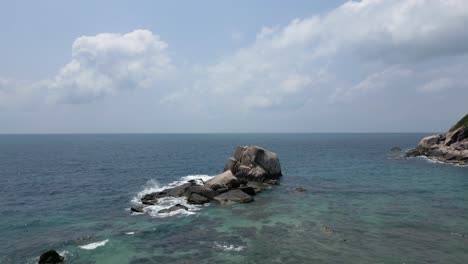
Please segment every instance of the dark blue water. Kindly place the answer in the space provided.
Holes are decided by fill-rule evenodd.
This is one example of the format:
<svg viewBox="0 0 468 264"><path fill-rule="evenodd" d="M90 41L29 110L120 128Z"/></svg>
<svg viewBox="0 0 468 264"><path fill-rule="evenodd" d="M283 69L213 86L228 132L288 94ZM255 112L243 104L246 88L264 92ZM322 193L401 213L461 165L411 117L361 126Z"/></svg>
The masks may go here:
<svg viewBox="0 0 468 264"><path fill-rule="evenodd" d="M51 248L64 252L68 263L363 263L468 263L468 231L468 168L430 162L423 159L391 159L399 154L388 151L393 145L407 149L413 147L426 134L209 134L175 135L142 134L136 135L0 135L0 263L34 263L42 252ZM148 215L131 215L128 210L132 199L152 182L156 181L163 185L188 175L201 174L213 175L220 172L237 145L257 144L279 154L284 176L280 186L256 196L253 203L229 206L211 205L193 215L159 218ZM102 246L88 250L78 247L104 241ZM322 232L325 226L333 228L333 233ZM304 187L306 192L293 191L293 187Z"/></svg>

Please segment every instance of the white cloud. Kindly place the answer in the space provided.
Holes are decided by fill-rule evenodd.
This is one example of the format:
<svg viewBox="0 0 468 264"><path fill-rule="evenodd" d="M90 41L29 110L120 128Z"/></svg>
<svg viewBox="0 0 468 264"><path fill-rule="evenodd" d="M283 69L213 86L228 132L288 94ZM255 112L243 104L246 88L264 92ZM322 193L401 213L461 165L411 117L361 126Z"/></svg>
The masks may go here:
<svg viewBox="0 0 468 264"><path fill-rule="evenodd" d="M197 88L189 89L189 96L183 96L183 92L177 91L177 98L181 101L191 100L203 102L207 113L221 107L226 112L263 108L277 110L300 108L306 105L320 105L324 107L343 101L351 102L365 96L384 93L398 90L402 95L416 90L422 83L441 78L442 70L456 63L468 71L468 66L455 61L455 56L462 56L468 52L468 35L465 28L468 23L468 2L463 0L365 0L358 2L350 1L323 16L316 16L295 20L283 27L265 27L260 30L254 43L237 51L233 54L220 59L217 63L196 71L193 78L197 80ZM375 99L386 101L384 97ZM217 98L212 100L206 98Z"/></svg>
<svg viewBox="0 0 468 264"><path fill-rule="evenodd" d="M79 38L73 43L72 52L72 60L59 71L58 75L47 83L48 99L54 101L74 103L87 102L108 95L112 95L122 90L126 90L153 87L157 81L166 78L174 68L167 52L167 44L158 36L147 30L136 30L126 34L118 34L104 33L93 36L84 36Z"/></svg>
<svg viewBox="0 0 468 264"><path fill-rule="evenodd" d="M350 1L324 15L293 19L288 25L261 28L252 43L218 59L214 64L176 67L172 62L165 42L158 35L146 30L138 30L125 34L113 34L107 33L78 38L73 44L71 61L63 67L56 76L30 87L42 87L42 94L49 102L66 103L84 103L127 90L145 88L152 88L162 91L154 101L165 109L165 114L215 119L238 116L252 118L251 112L260 113L259 122L264 117L284 117L285 123L297 117L301 126L305 117L325 115L329 118L368 112L377 114L381 111L408 111L410 105L421 109L441 98L460 108L458 103L468 92L467 86L468 56L468 2L464 0L365 0L361 1ZM0 104L16 100L4 99L30 93L13 91L0 83ZM437 101L438 105L427 110L442 113L443 102ZM233 31L232 40L238 39L240 35ZM395 102L405 106L394 110ZM162 81L166 82L169 89L162 85ZM441 96L446 90L451 92Z"/></svg>

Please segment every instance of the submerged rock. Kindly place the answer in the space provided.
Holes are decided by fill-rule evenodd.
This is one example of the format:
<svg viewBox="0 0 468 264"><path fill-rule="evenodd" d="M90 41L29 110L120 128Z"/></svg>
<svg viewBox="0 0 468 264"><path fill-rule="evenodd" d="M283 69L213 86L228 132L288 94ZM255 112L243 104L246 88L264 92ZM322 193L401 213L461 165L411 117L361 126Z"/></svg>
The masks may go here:
<svg viewBox="0 0 468 264"><path fill-rule="evenodd" d="M278 156L277 154L259 147L257 146L240 146L235 151L234 155L227 160L224 171L231 171L239 179L244 179L249 181L264 182L268 180L277 180L282 174Z"/></svg>
<svg viewBox="0 0 468 264"><path fill-rule="evenodd" d="M249 181L251 182L247 182L246 186L251 187L255 190L256 193L263 192L261 191L267 190L272 188L272 186L268 184L264 183L255 182L253 181Z"/></svg>
<svg viewBox="0 0 468 264"><path fill-rule="evenodd" d="M39 264L52 264L61 263L64 261L64 257L59 254L54 250L49 250L41 255L39 259Z"/></svg>
<svg viewBox="0 0 468 264"><path fill-rule="evenodd" d="M180 204L177 204L169 208L163 209L158 211L157 213L168 213L179 210L187 210L189 209L185 206Z"/></svg>
<svg viewBox="0 0 468 264"><path fill-rule="evenodd" d="M433 135L423 138L415 148L405 153L405 157L409 157L424 156L445 162L464 165L468 165L468 114L447 132L442 134Z"/></svg>
<svg viewBox="0 0 468 264"><path fill-rule="evenodd" d="M396 146L390 149L390 150L394 152L398 152L402 150L401 149L400 147L396 147Z"/></svg>
<svg viewBox="0 0 468 264"><path fill-rule="evenodd" d="M215 200L222 204L226 204L226 205L230 204L241 203L245 203L253 201L253 197L250 195L239 189L234 189L214 197Z"/></svg>

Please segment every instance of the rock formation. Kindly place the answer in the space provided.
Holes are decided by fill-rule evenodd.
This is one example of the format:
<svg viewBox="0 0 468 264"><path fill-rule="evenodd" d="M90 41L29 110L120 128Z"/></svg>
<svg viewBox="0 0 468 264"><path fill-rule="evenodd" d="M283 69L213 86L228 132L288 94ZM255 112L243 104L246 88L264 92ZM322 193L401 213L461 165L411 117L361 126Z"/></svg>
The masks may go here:
<svg viewBox="0 0 468 264"><path fill-rule="evenodd" d="M236 149L233 157L229 158L225 166L224 171L232 171L236 178L249 181L262 182L268 182L273 183L282 175L279 160L277 154L256 146L241 146Z"/></svg>
<svg viewBox="0 0 468 264"><path fill-rule="evenodd" d="M464 165L468 165L468 113L454 126L447 132L442 134L434 135L423 138L416 147L416 148L406 152L405 156L408 157L424 156L445 162Z"/></svg>
<svg viewBox="0 0 468 264"><path fill-rule="evenodd" d="M64 257L59 254L54 250L49 250L41 255L38 262L40 264L54 264L61 263L64 261Z"/></svg>
<svg viewBox="0 0 468 264"><path fill-rule="evenodd" d="M196 181L190 181L179 186L148 194L141 198L142 205L146 206L158 204L159 199L165 197L186 197L188 204L202 204L214 201L223 204L245 203L253 201L253 196L257 193L270 188L272 184L277 184L280 176L282 175L279 160L277 154L256 146L241 146L236 149L234 156L228 159L224 168L224 172L201 184ZM166 213L187 208L182 205L177 205L167 209L160 210L159 213ZM143 207L132 207L131 210L135 212L143 212Z"/></svg>

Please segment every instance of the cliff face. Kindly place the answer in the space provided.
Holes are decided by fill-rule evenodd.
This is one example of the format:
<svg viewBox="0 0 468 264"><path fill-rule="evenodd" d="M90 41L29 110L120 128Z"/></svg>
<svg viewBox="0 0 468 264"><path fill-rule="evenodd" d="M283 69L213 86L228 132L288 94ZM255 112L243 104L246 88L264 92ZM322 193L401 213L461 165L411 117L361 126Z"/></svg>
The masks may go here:
<svg viewBox="0 0 468 264"><path fill-rule="evenodd" d="M468 165L468 113L454 126L447 132L442 134L429 136L422 139L415 149L411 150L406 153L406 157L424 156L445 162L464 165Z"/></svg>

